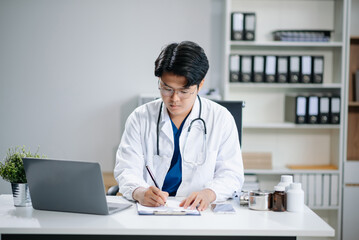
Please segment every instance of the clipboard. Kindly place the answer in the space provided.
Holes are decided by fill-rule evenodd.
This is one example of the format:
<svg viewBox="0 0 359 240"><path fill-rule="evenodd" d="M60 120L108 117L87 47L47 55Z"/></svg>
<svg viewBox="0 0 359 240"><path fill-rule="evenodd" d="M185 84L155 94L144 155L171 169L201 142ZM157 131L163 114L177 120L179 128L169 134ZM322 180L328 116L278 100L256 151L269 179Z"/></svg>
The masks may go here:
<svg viewBox="0 0 359 240"><path fill-rule="evenodd" d="M189 209L184 209L183 207L179 207L180 201L173 199L168 198L170 199L167 200L166 206L154 207L150 207L144 206L138 203L137 204L137 211L139 215L155 215L164 216L175 215L186 216L184 215L200 216L200 212L196 209L192 210L188 208Z"/></svg>

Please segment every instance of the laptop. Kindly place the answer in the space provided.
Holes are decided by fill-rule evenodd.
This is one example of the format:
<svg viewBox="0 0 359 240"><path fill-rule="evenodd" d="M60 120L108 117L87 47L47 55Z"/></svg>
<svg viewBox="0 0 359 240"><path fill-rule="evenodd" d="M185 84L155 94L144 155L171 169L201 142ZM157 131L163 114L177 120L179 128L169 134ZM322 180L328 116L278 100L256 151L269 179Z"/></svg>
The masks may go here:
<svg viewBox="0 0 359 240"><path fill-rule="evenodd" d="M57 211L81 213L105 215L111 214L125 209L131 206L131 203L107 203L104 185L101 171L99 163L77 161L57 160L30 158L23 158L23 162L30 192L32 203L34 209L43 210Z"/></svg>

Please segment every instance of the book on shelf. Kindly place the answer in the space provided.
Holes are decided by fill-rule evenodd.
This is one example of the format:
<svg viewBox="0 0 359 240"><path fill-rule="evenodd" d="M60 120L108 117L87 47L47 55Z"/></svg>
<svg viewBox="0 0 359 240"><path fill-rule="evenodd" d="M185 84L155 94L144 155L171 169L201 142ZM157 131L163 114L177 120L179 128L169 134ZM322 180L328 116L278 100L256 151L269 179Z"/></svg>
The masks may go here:
<svg viewBox="0 0 359 240"><path fill-rule="evenodd" d="M329 201L330 197L330 175L328 174L323 174L323 203L323 207L329 207L330 199Z"/></svg>
<svg viewBox="0 0 359 240"><path fill-rule="evenodd" d="M272 32L274 41L287 41L306 42L330 42L331 32L330 30L278 30Z"/></svg>
<svg viewBox="0 0 359 240"><path fill-rule="evenodd" d="M308 174L308 193L307 191L308 199L308 205L312 207L313 206L315 206L316 188L315 190L315 175L313 174Z"/></svg>
<svg viewBox="0 0 359 240"><path fill-rule="evenodd" d="M327 165L302 165L291 164L287 165L287 167L292 170L338 170L338 167L334 165L329 164Z"/></svg>
<svg viewBox="0 0 359 240"><path fill-rule="evenodd" d="M323 180L323 174L316 174L315 177L315 206L322 206L322 201L323 187L323 183L322 178Z"/></svg>

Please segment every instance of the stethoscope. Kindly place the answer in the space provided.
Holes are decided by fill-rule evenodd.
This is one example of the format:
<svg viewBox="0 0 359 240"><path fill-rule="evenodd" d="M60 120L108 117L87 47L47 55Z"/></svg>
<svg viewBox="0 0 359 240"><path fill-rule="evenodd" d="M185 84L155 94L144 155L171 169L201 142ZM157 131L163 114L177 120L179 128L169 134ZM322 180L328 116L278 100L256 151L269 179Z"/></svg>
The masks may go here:
<svg viewBox="0 0 359 240"><path fill-rule="evenodd" d="M189 136L192 126L194 122L198 121L202 122L204 127L203 132L204 132L203 137L203 143L204 153L205 153L203 158L202 161L195 161L197 162L191 161L187 161L187 158L184 156L182 156L183 161L191 165L196 166L200 166L204 164L206 157L207 151L206 136L207 132L206 125L205 121L201 118L202 106L201 100L199 96L197 94L197 97L199 101L199 114L198 118L193 119L190 124L188 129L186 139L184 143L183 152L184 153L185 153L186 145L188 136ZM160 106L157 123L157 129L156 127L157 133L157 156L159 156L159 127L161 116L163 105L163 101L162 101Z"/></svg>

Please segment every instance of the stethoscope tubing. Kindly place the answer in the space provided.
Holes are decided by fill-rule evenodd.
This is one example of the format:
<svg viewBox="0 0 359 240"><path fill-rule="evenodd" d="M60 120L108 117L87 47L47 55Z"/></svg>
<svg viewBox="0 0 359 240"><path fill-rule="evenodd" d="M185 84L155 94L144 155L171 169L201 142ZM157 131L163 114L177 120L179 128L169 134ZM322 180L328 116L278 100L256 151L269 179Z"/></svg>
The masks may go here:
<svg viewBox="0 0 359 240"><path fill-rule="evenodd" d="M189 133L191 129L192 125L195 121L201 121L203 123L204 127L204 132L206 136L207 133L206 124L204 120L201 118L202 108L202 103L200 98L197 94L197 97L199 101L199 114L198 118L192 120L189 127L187 132ZM156 129L157 135L157 143L156 141L157 147L157 154L159 157L159 124L160 122L163 105L163 101L162 100L160 107L158 116Z"/></svg>

